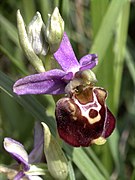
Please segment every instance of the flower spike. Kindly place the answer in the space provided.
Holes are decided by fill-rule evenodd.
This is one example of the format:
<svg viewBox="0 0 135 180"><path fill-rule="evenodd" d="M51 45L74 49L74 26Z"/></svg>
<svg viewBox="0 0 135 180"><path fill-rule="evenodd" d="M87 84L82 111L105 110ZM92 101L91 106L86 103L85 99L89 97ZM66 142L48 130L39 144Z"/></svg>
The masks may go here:
<svg viewBox="0 0 135 180"><path fill-rule="evenodd" d="M73 50L67 35L65 31L63 37L63 38L57 51L53 54L55 59L61 67L61 69L55 69L45 72L25 77L19 80L14 84L13 89L14 92L19 95L32 94L50 94L54 95L61 94L66 94L67 96L60 99L56 104L56 112L55 110L58 132L61 138L66 142L73 146L78 147L82 146L86 147L92 144L100 145L106 143L106 138L110 136L113 131L115 127L115 119L114 117L107 107L106 102L107 95L107 91L100 87L96 87L95 84L97 81L95 74L91 71L98 63L98 58L97 54L88 54L84 56L78 61Z"/></svg>

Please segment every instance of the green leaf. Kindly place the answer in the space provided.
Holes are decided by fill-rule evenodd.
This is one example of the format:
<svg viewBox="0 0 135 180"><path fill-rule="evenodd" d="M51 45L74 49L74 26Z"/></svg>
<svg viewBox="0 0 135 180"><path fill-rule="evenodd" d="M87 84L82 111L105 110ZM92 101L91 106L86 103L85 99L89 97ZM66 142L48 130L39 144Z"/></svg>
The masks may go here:
<svg viewBox="0 0 135 180"><path fill-rule="evenodd" d="M55 134L55 123L53 118L52 120L52 117L47 116L47 114L45 112L45 108L38 100L37 101L35 97L30 95L26 96L18 96L13 93L12 89L13 85L13 81L6 75L0 71L0 89L1 89L6 92L9 96L13 98L27 110L28 110L29 114L30 112L34 118L38 120L46 122L46 123L51 129L53 134ZM46 101L48 101L47 98ZM50 98L49 96L48 98Z"/></svg>
<svg viewBox="0 0 135 180"><path fill-rule="evenodd" d="M130 53L128 49L126 49L126 63L128 68L134 84L135 86L135 65L134 60Z"/></svg>
<svg viewBox="0 0 135 180"><path fill-rule="evenodd" d="M99 159L95 153L92 149L91 147L87 147L89 148L85 148L85 149L87 153L93 161L97 167L103 174L108 180L109 176L109 175L107 171Z"/></svg>
<svg viewBox="0 0 135 180"><path fill-rule="evenodd" d="M19 71L24 75L27 75L28 73L25 68L22 64L21 61L20 61L10 54L10 52L1 45L0 46L0 52L2 52L8 59L9 60L13 63L11 64L15 64L14 65L17 69Z"/></svg>
<svg viewBox="0 0 135 180"><path fill-rule="evenodd" d="M74 170L72 164L72 162L70 161L68 161L69 173L69 175L68 180L75 180L75 175Z"/></svg>
<svg viewBox="0 0 135 180"><path fill-rule="evenodd" d="M97 180L101 179L99 180L104 180L106 179L100 172L96 166L93 162L88 156L85 152L83 148L79 147L81 148L72 148L69 146L64 146L64 148L69 155L71 156L73 161L80 170L87 180L91 180L92 179Z"/></svg>
<svg viewBox="0 0 135 180"><path fill-rule="evenodd" d="M109 0L99 0L101 1L97 0L92 0L90 6L91 4L91 12L90 10L91 15L92 23L93 37L95 38L98 31L100 27L102 20L102 19L104 16L106 12L107 8L109 4Z"/></svg>
<svg viewBox="0 0 135 180"><path fill-rule="evenodd" d="M116 23L116 21L120 12L121 12L123 5L129 0L112 0L109 5L107 10L104 16L103 17L99 30L94 40L94 42L90 51L93 53L97 53L99 57L100 61L99 60L99 64L95 69L97 70L99 68L102 61L102 59L106 51L110 41L115 29Z"/></svg>
<svg viewBox="0 0 135 180"><path fill-rule="evenodd" d="M120 162L119 149L118 145L119 147L119 134L117 129L116 129L108 140L109 144L113 159L117 168L117 172L121 171L120 170L120 165L121 167Z"/></svg>
<svg viewBox="0 0 135 180"><path fill-rule="evenodd" d="M115 46L115 54L114 65L115 63L114 72L114 86L113 101L113 108L117 113L119 103L119 99L121 86L121 81L122 77L123 67L125 53L125 49L127 37L128 24L129 18L130 7L130 3L128 0L124 5L119 17L117 25L117 30Z"/></svg>
<svg viewBox="0 0 135 180"><path fill-rule="evenodd" d="M28 0L22 0L22 4L25 16L24 14L26 22L27 25L29 22L30 22L36 11L35 4L36 3L32 0L26 1Z"/></svg>
<svg viewBox="0 0 135 180"><path fill-rule="evenodd" d="M134 180L135 178L135 168L132 173L131 180Z"/></svg>
<svg viewBox="0 0 135 180"><path fill-rule="evenodd" d="M1 28L4 29L4 30L6 33L14 43L18 46L19 46L19 42L17 33L17 29L16 28L10 21L0 14L0 20Z"/></svg>

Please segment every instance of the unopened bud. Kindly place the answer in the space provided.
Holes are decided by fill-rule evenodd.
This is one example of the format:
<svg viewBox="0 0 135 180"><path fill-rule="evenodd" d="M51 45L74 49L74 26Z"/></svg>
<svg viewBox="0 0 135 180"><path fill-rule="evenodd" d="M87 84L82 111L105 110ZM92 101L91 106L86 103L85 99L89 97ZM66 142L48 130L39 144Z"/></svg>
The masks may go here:
<svg viewBox="0 0 135 180"><path fill-rule="evenodd" d="M32 47L34 51L37 55L39 54L46 55L48 50L48 45L46 41L45 40L45 24L44 24L41 16L39 12L37 12L35 16L34 16L27 29L28 35L29 40Z"/></svg>
<svg viewBox="0 0 135 180"><path fill-rule="evenodd" d="M25 53L27 57L30 62L38 72L44 72L45 70L43 64L41 60L36 54L33 49L30 42L25 28L25 24L23 19L19 10L17 12L17 20L18 32L21 46Z"/></svg>
<svg viewBox="0 0 135 180"><path fill-rule="evenodd" d="M61 41L63 36L64 30L64 22L61 16L57 7L54 10L52 15L47 15L49 16L46 29L46 39L48 43L50 48L50 52L52 53L56 52L59 47Z"/></svg>
<svg viewBox="0 0 135 180"><path fill-rule="evenodd" d="M42 122L43 127L44 131L44 152L46 157L48 169L50 173L55 179L64 180L67 178L68 172L68 163L66 158L61 148L53 136L52 136L50 131L48 127L45 123Z"/></svg>

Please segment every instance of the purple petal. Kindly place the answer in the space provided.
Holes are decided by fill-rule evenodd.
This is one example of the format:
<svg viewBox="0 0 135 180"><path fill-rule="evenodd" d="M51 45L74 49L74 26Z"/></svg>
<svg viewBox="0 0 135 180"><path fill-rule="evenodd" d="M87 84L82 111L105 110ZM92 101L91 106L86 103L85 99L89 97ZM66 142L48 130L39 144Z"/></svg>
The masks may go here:
<svg viewBox="0 0 135 180"><path fill-rule="evenodd" d="M59 48L54 54L55 59L56 59L61 66L64 71L67 72L75 72L79 70L80 66L77 60L71 45L67 35L65 34L67 33L64 33L62 41Z"/></svg>
<svg viewBox="0 0 135 180"><path fill-rule="evenodd" d="M66 85L66 82L62 78L67 74L63 71L58 69L54 69L43 73L27 76L17 81L16 82L13 87L13 91L17 94L19 95L30 94L62 94L64 93L64 89Z"/></svg>
<svg viewBox="0 0 135 180"><path fill-rule="evenodd" d="M95 54L89 54L87 55L86 55L80 59L80 67L81 65L80 69L81 71L94 68L98 63L98 56Z"/></svg>
<svg viewBox="0 0 135 180"><path fill-rule="evenodd" d="M19 162L17 163L20 163L24 165L24 169L25 171L29 170L30 166L29 168L28 159L28 155L26 151L25 150L23 145L17 141L14 140L10 138L4 138L4 147L6 151L10 153L13 158Z"/></svg>
<svg viewBox="0 0 135 180"><path fill-rule="evenodd" d="M31 164L36 163L40 163L43 157L43 140L41 139L31 152L29 155L29 163Z"/></svg>
<svg viewBox="0 0 135 180"><path fill-rule="evenodd" d="M71 80L73 79L74 74L72 72L68 72L63 78L67 83Z"/></svg>
<svg viewBox="0 0 135 180"><path fill-rule="evenodd" d="M14 178L14 180L18 180L22 179L25 175L23 171L21 171L18 173L17 174Z"/></svg>
<svg viewBox="0 0 135 180"><path fill-rule="evenodd" d="M43 134L44 136L43 128L41 124L41 122L37 121L36 123L35 121L34 132L34 146L35 148L41 139L43 140Z"/></svg>
<svg viewBox="0 0 135 180"><path fill-rule="evenodd" d="M41 126L40 122L36 122L34 130L34 148L29 155L29 162L30 164L37 163L41 162L43 155L43 135L44 135L42 126Z"/></svg>

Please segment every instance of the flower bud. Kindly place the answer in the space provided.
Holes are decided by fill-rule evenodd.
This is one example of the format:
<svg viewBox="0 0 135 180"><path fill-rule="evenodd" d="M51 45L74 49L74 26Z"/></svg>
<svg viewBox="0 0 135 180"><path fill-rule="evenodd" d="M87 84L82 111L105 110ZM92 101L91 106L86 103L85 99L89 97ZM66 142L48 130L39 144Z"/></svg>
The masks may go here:
<svg viewBox="0 0 135 180"><path fill-rule="evenodd" d="M37 55L39 54L46 55L48 50L48 45L46 41L45 40L45 25L42 20L42 18L39 12L37 12L35 16L34 16L27 29L28 35L29 40L32 47L34 51Z"/></svg>
<svg viewBox="0 0 135 180"><path fill-rule="evenodd" d="M46 30L46 39L48 43L50 48L50 52L52 53L56 52L59 47L61 41L63 36L64 30L64 22L61 16L57 7L54 10L52 15L49 14Z"/></svg>
<svg viewBox="0 0 135 180"><path fill-rule="evenodd" d="M30 42L25 28L25 24L23 19L19 10L17 12L17 19L18 33L20 41L21 46L25 53L27 57L30 62L38 72L44 72L45 70L42 62L36 54L33 49Z"/></svg>
<svg viewBox="0 0 135 180"><path fill-rule="evenodd" d="M61 148L53 136L52 136L50 131L48 127L45 123L42 122L43 127L44 131L44 152L46 157L48 169L50 173L55 179L64 180L67 178L68 172L68 165L67 160Z"/></svg>

